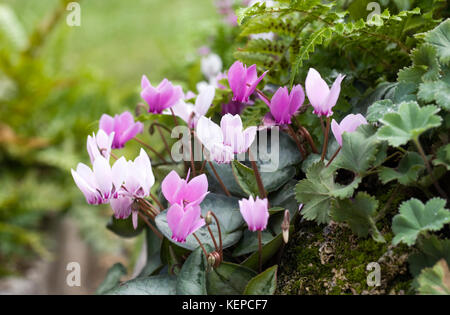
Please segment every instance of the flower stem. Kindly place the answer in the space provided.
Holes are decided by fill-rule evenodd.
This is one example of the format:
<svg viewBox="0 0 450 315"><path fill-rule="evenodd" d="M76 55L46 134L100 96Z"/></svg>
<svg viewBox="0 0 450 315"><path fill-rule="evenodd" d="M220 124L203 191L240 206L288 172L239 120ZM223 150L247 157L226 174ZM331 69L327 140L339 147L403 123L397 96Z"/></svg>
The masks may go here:
<svg viewBox="0 0 450 315"><path fill-rule="evenodd" d="M161 211L162 209L163 211L163 207L162 205L156 196L155 196L151 193L150 192L150 196L155 203L157 204Z"/></svg>
<svg viewBox="0 0 450 315"><path fill-rule="evenodd" d="M259 257L259 271L261 274L262 270L262 231L260 230L258 230L258 241Z"/></svg>
<svg viewBox="0 0 450 315"><path fill-rule="evenodd" d="M446 193L445 192L440 186L434 177L432 171L431 167L424 151L422 147L418 138L418 136L415 140L414 138L413 140L423 160L432 180L434 186L441 196L445 198L446 199L448 198Z"/></svg>
<svg viewBox="0 0 450 315"><path fill-rule="evenodd" d="M199 244L204 253L206 258L208 258L208 254L204 246L200 240L196 235L194 232L193 235Z"/></svg>
<svg viewBox="0 0 450 315"><path fill-rule="evenodd" d="M193 173L193 177L196 177L196 172L194 158L193 147L193 143L195 143L195 135L193 130L190 130L191 137L190 138L189 144L190 150L190 156L191 168Z"/></svg>
<svg viewBox="0 0 450 315"><path fill-rule="evenodd" d="M219 236L219 252L222 260L223 256L223 248L222 235L221 230L220 223L217 217L214 213L215 212L209 211L209 215L210 213L214 218L216 222L218 230Z"/></svg>
<svg viewBox="0 0 450 315"><path fill-rule="evenodd" d="M213 171L214 174L220 185L224 191L227 196L230 197L232 196L224 184L217 172L214 166L211 161L208 161L208 162L210 166Z"/></svg>
<svg viewBox="0 0 450 315"><path fill-rule="evenodd" d="M176 116L172 108L170 108L171 113L174 120L174 123L177 128L178 125L178 121Z"/></svg>
<svg viewBox="0 0 450 315"><path fill-rule="evenodd" d="M299 131L302 135L302 136L306 138L311 148L313 153L317 154L318 152L317 148L315 145L314 141L311 136L307 129L305 127L301 126L299 127Z"/></svg>
<svg viewBox="0 0 450 315"><path fill-rule="evenodd" d="M138 212L139 217L144 221L155 234L156 236L162 240L163 238L162 234L148 221L145 215L140 212Z"/></svg>
<svg viewBox="0 0 450 315"><path fill-rule="evenodd" d="M304 160L306 156L306 154L305 150L302 145L300 140L297 135L293 129L290 125L287 125L288 131L288 132L295 142L302 156L302 160Z"/></svg>
<svg viewBox="0 0 450 315"><path fill-rule="evenodd" d="M342 147L340 146L335 152L328 162L326 166L327 167L329 166L336 157L340 151Z"/></svg>
<svg viewBox="0 0 450 315"><path fill-rule="evenodd" d="M249 148L248 152L251 165L254 172L255 179L258 187L259 193L261 198L266 198L267 195L265 190L264 185L255 160L254 159L251 153L250 149Z"/></svg>
<svg viewBox="0 0 450 315"><path fill-rule="evenodd" d="M167 152L167 153L172 160L173 161L174 161L171 154L170 148L166 139L159 125L155 125L158 132L159 133L162 140L165 148Z"/></svg>
<svg viewBox="0 0 450 315"><path fill-rule="evenodd" d="M158 152L149 145L144 142L141 140L135 137L133 139L137 142L144 146L146 148L153 152L159 159L165 163L168 163L166 159Z"/></svg>
<svg viewBox="0 0 450 315"><path fill-rule="evenodd" d="M328 145L329 134L330 126L331 120L330 122L330 117L328 117L324 136L324 142L322 150L321 161L325 161L324 160L326 153Z"/></svg>

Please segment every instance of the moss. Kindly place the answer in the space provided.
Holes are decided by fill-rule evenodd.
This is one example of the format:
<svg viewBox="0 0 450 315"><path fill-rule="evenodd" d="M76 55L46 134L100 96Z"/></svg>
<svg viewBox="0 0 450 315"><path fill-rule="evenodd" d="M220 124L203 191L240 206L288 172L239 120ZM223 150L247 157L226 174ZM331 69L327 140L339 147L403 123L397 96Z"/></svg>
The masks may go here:
<svg viewBox="0 0 450 315"><path fill-rule="evenodd" d="M390 246L392 235L385 233L386 243L378 243L371 239L361 239L357 237L344 225L332 223L324 228L312 223L301 223L297 233L293 237L282 258L278 283L278 294L396 294L409 293L411 277L407 271L407 248ZM365 269L370 262L379 262L381 269L381 285L377 287L368 287L367 282L367 277L370 272Z"/></svg>

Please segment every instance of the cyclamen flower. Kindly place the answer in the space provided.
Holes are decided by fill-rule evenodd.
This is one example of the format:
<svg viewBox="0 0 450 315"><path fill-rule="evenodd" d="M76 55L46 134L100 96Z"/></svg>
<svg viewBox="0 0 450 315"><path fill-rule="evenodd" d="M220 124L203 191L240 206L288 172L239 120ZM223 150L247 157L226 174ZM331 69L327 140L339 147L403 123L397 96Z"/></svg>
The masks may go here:
<svg viewBox="0 0 450 315"><path fill-rule="evenodd" d="M107 136L106 132L100 129L97 133L97 135L93 134L92 136L88 136L87 141L87 150L91 160L91 164L93 164L95 160L98 156L102 156L108 161L109 161L110 156L114 138L116 133L112 132Z"/></svg>
<svg viewBox="0 0 450 315"><path fill-rule="evenodd" d="M257 196L255 200L251 195L249 199L243 199L239 201L239 205L241 214L247 224L250 231L261 231L265 230L269 219L268 202L267 198L261 199Z"/></svg>
<svg viewBox="0 0 450 315"><path fill-rule="evenodd" d="M149 106L149 113L160 114L166 109L171 107L176 104L179 100L183 98L184 96L181 86L173 86L169 80L165 79L155 88L151 84L147 77L144 75L142 78L141 85L142 89L141 96L147 103Z"/></svg>
<svg viewBox="0 0 450 315"><path fill-rule="evenodd" d="M200 175L193 178L189 181L189 172L186 179L181 179L179 175L175 171L171 171L163 180L161 186L162 193L171 205L176 204L183 206L186 204L197 205L201 203L208 193L208 182L205 174Z"/></svg>
<svg viewBox="0 0 450 315"><path fill-rule="evenodd" d="M306 79L305 84L306 93L310 102L314 109L313 113L319 116L323 116L330 117L333 113L332 109L336 104L337 100L339 96L341 87L340 88L341 83L345 76L339 74L330 89L325 81L321 77L319 73L314 69L310 68Z"/></svg>
<svg viewBox="0 0 450 315"><path fill-rule="evenodd" d="M291 124L291 118L295 113L302 105L304 101L305 97L303 89L301 85L297 85L292 88L290 95L287 87L282 87L277 90L273 96L270 103L266 102L270 109L270 111L276 123L281 125L286 124Z"/></svg>
<svg viewBox="0 0 450 315"><path fill-rule="evenodd" d="M264 72L259 78L257 75L256 64L253 65L248 68L240 62L236 61L230 68L228 72L228 79L230 87L233 92L233 101L248 102L249 98L254 92L256 88L259 83L264 77L268 71Z"/></svg>
<svg viewBox="0 0 450 315"><path fill-rule="evenodd" d="M135 122L133 116L130 112L126 111L121 114L113 117L106 114L103 114L100 119L99 125L99 129L104 131L108 135L114 134L114 139L112 143L112 149L119 149L124 147L125 143L143 131L143 124L140 122Z"/></svg>
<svg viewBox="0 0 450 315"><path fill-rule="evenodd" d="M183 100L181 100L172 108L175 114L184 120L188 124L189 128L195 128L196 125L199 118L207 113L213 101L215 94L215 86L207 86L200 92L195 101L195 105L187 103Z"/></svg>
<svg viewBox="0 0 450 315"><path fill-rule="evenodd" d="M364 116L360 114L355 115L353 114L349 114L342 120L340 124L339 124L333 119L331 124L331 128L334 135L336 139L340 146L342 146L342 135L345 131L350 133L355 131L360 125L368 123Z"/></svg>
<svg viewBox="0 0 450 315"><path fill-rule="evenodd" d="M255 139L257 128L254 126L248 128L244 130L240 116L236 115L226 114L221 119L220 127L209 119L203 116L198 121L196 132L199 139L209 152L210 158L219 163L228 163L232 161L235 154L245 153L248 149Z"/></svg>
<svg viewBox="0 0 450 315"><path fill-rule="evenodd" d="M137 211L133 211L132 207L134 200L144 198L150 195L150 188L154 185L155 179L152 171L150 159L145 151L141 148L140 155L133 161L126 161L123 157L116 161L113 167L115 167L115 172L113 172L114 179L120 182L120 188L117 193L118 194L117 198L111 200L111 206L115 213L116 218L123 219L127 218L131 213L133 216L133 223L135 230L137 227Z"/></svg>
<svg viewBox="0 0 450 315"><path fill-rule="evenodd" d="M74 181L85 197L87 202L95 205L108 203L111 198L117 198L117 190L121 184L121 173L115 163L112 169L109 163L103 156L99 156L94 159L92 171L89 167L82 163L78 164L76 171L72 169L71 171Z"/></svg>
<svg viewBox="0 0 450 315"><path fill-rule="evenodd" d="M205 225L205 221L201 217L201 210L200 206L196 205L189 204L184 207L176 203L168 209L167 214L167 219L168 225L172 233L172 239L180 243L184 243L189 235L196 232L197 230Z"/></svg>

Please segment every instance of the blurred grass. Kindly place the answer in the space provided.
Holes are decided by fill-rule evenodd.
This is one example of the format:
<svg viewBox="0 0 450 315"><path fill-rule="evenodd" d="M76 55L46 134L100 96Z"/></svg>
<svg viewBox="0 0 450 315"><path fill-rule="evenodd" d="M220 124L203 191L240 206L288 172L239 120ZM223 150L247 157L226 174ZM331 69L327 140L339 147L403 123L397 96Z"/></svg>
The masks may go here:
<svg viewBox="0 0 450 315"><path fill-rule="evenodd" d="M99 75L115 81L118 86L127 88L139 85L141 75L145 73L149 75L152 81L159 81L170 73L176 75L176 71L170 70L179 68L181 64L195 56L197 48L202 45L205 36L219 19L212 0L135 0L131 1L121 0L81 0L81 27L70 27L63 23L51 37L44 54L52 55L57 52L63 56L59 71L70 73L79 71L79 68L87 67ZM11 5L28 32L53 8L57 5L58 0L4 0L7 4ZM65 45L62 54L60 49L57 45Z"/></svg>

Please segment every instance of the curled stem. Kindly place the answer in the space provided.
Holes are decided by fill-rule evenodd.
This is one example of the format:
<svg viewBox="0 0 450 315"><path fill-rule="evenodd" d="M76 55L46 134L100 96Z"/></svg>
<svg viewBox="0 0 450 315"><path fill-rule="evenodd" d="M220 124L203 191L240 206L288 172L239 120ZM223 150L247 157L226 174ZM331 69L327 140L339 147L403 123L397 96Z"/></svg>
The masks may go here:
<svg viewBox="0 0 450 315"><path fill-rule="evenodd" d="M222 259L223 256L223 250L222 235L221 230L220 223L217 217L214 213L215 212L209 211L208 214L210 214L215 220L217 225L219 236L219 252Z"/></svg>
<svg viewBox="0 0 450 315"><path fill-rule="evenodd" d="M155 196L151 193L150 192L150 196L155 203L157 204L161 211L163 208L163 206L162 205L156 196Z"/></svg>
<svg viewBox="0 0 450 315"><path fill-rule="evenodd" d="M200 240L194 232L193 235L199 244L204 253L206 258L208 258L208 254L204 246Z"/></svg>

